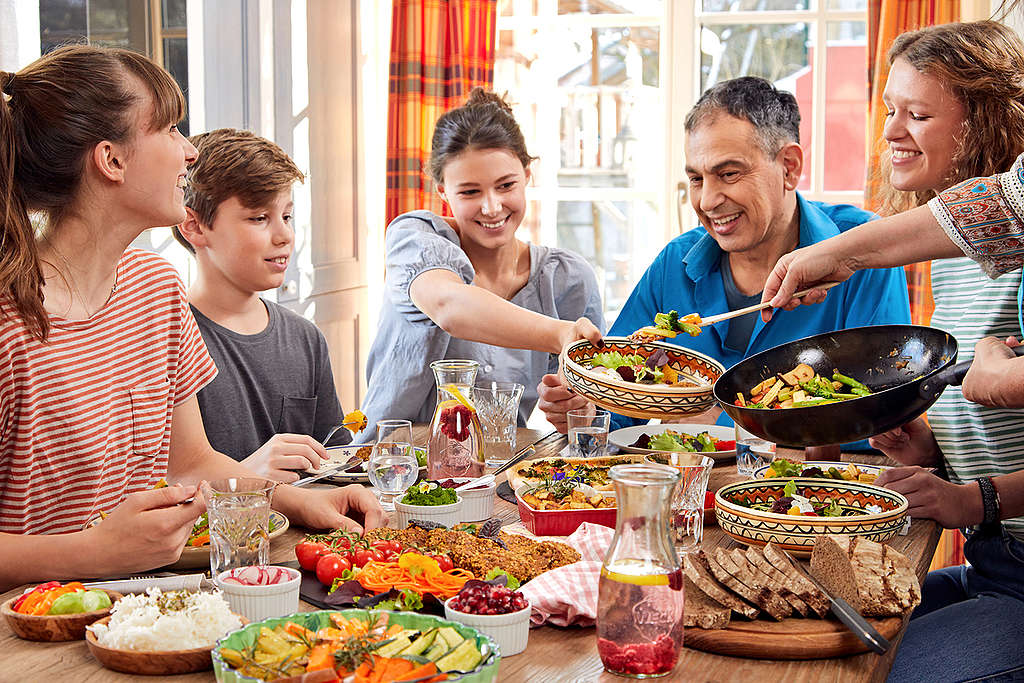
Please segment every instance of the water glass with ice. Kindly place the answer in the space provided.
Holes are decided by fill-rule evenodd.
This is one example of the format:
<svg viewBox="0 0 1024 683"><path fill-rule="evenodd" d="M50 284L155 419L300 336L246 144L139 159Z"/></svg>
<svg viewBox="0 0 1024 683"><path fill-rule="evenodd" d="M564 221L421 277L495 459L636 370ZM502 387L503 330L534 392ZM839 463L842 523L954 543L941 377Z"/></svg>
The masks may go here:
<svg viewBox="0 0 1024 683"><path fill-rule="evenodd" d="M411 422L407 420L382 420L377 423L377 440L372 449L367 467L368 479L378 493L382 507L389 511L394 509L394 498L416 482L419 474L419 468L413 448Z"/></svg>
<svg viewBox="0 0 1024 683"><path fill-rule="evenodd" d="M485 463L487 467L499 467L512 458L516 448L516 430L518 422L519 403L525 387L517 382L478 382L473 389L473 400L481 424L484 440Z"/></svg>
<svg viewBox="0 0 1024 683"><path fill-rule="evenodd" d="M256 478L230 478L205 482L202 486L202 493L206 501L211 545L210 560L212 577L223 571L239 567L267 564L269 559L269 524L271 497L276 484L268 480Z"/></svg>
<svg viewBox="0 0 1024 683"><path fill-rule="evenodd" d="M645 461L669 466L680 473L680 479L673 494L671 505L670 529L677 553L680 557L685 554L699 549L703 534L704 506L705 495L714 461L711 457L689 452L657 452L646 457Z"/></svg>
<svg viewBox="0 0 1024 683"><path fill-rule="evenodd" d="M776 444L759 437L744 429L737 423L735 427L737 472L740 476L753 477L754 471L759 468L771 464L775 457Z"/></svg>
<svg viewBox="0 0 1024 683"><path fill-rule="evenodd" d="M590 408L571 410L567 413L569 449L571 457L581 457L586 458L604 456L606 448L610 423L610 414L607 410Z"/></svg>

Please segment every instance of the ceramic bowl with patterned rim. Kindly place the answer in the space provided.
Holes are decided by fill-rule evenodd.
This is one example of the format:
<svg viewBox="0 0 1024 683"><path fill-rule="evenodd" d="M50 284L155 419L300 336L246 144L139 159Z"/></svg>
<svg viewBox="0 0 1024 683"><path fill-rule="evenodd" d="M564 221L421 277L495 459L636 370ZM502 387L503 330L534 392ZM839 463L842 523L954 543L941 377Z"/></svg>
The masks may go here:
<svg viewBox="0 0 1024 683"><path fill-rule="evenodd" d="M783 496L788 479L758 479L731 484L720 488L715 497L716 518L723 531L741 543L759 546L772 542L799 556L808 557L818 534L843 534L864 537L877 542L884 542L895 536L904 525L909 502L903 495L874 485L851 481L796 479L799 492L815 503L832 500L845 510L859 511L863 514L835 517L799 516L762 511L748 507L744 504L772 502ZM878 506L880 512L866 512L868 506Z"/></svg>
<svg viewBox="0 0 1024 683"><path fill-rule="evenodd" d="M599 349L586 340L577 341L564 349L561 357L563 371L570 388L576 393L602 407L620 414L638 418L663 418L699 414L716 404L712 391L715 380L725 372L724 367L712 358L692 350L664 342L637 343L625 338L605 337L603 348ZM594 370L586 362L599 353L617 351L625 355L638 353L647 356L657 350L662 350L668 355L670 367L697 386L650 385L628 382Z"/></svg>

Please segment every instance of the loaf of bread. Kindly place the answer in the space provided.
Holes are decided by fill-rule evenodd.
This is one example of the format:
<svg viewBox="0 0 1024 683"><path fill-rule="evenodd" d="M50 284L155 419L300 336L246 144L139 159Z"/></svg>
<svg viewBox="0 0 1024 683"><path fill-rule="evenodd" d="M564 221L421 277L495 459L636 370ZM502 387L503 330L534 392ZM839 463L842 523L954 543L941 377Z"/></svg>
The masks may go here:
<svg viewBox="0 0 1024 683"><path fill-rule="evenodd" d="M908 559L893 548L857 536L831 535L820 535L816 539L811 558L810 572L832 596L844 599L863 616L898 616L910 611L920 603L920 585Z"/></svg>

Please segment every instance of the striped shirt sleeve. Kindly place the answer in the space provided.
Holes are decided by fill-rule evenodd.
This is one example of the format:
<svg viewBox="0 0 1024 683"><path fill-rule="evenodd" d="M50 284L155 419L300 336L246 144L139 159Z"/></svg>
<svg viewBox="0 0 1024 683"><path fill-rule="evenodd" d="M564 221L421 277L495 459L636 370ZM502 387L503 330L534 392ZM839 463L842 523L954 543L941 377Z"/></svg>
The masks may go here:
<svg viewBox="0 0 1024 683"><path fill-rule="evenodd" d="M969 257L978 262L984 272L993 278L1020 267L1024 261L1024 155L1020 155L1009 172L988 177L970 179L945 190L929 201L929 207L941 227L955 244Z"/></svg>

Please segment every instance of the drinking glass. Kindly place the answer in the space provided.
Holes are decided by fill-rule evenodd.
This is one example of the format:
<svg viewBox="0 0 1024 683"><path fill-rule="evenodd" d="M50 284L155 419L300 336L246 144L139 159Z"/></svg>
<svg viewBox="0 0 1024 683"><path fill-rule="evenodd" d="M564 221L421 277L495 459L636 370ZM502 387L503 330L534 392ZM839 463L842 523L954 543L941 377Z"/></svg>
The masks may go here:
<svg viewBox="0 0 1024 683"><path fill-rule="evenodd" d="M269 523L271 498L276 483L265 479L253 478L229 478L205 482L202 486L202 493L206 501L211 548L210 555L211 573L215 578L222 571L239 567L267 564L269 559Z"/></svg>
<svg viewBox="0 0 1024 683"><path fill-rule="evenodd" d="M520 399L524 391L524 385L510 382L483 382L475 385L473 391L473 400L482 426L484 441L485 464L489 467L497 467L503 464L513 456L516 446L516 430L518 422L518 411Z"/></svg>
<svg viewBox="0 0 1024 683"><path fill-rule="evenodd" d="M776 444L761 438L745 430L737 423L735 427L737 472L740 476L751 477L756 469L770 464L775 459Z"/></svg>
<svg viewBox="0 0 1024 683"><path fill-rule="evenodd" d="M702 539L705 495L714 461L711 457L689 452L656 452L645 457L645 461L669 466L680 472L680 479L673 494L669 524L677 553L681 558L684 554L698 550Z"/></svg>
<svg viewBox="0 0 1024 683"><path fill-rule="evenodd" d="M416 482L419 472L418 464L412 445L411 422L407 420L382 420L377 423L377 440L371 451L367 468L369 481L377 491L383 509L390 511L394 509L394 498Z"/></svg>
<svg viewBox="0 0 1024 683"><path fill-rule="evenodd" d="M568 440L571 457L597 457L605 454L610 422L610 413L606 410L601 409L585 408L567 412L568 430Z"/></svg>

